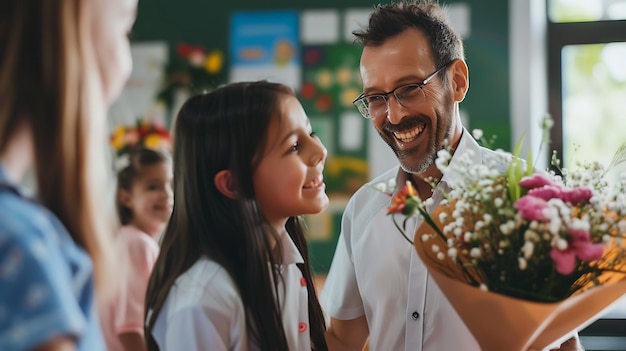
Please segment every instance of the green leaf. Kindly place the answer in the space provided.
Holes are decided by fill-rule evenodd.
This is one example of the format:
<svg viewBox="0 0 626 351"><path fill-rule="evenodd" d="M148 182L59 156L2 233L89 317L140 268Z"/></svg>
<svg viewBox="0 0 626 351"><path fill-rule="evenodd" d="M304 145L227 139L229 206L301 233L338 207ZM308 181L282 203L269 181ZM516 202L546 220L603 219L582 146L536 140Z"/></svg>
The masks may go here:
<svg viewBox="0 0 626 351"><path fill-rule="evenodd" d="M519 156L524 138L526 133L525 132L517 143L513 154L513 158L506 172L507 182L507 186L509 194L511 201L515 201L521 197L521 187L519 183L524 173L522 169L522 165L520 161Z"/></svg>

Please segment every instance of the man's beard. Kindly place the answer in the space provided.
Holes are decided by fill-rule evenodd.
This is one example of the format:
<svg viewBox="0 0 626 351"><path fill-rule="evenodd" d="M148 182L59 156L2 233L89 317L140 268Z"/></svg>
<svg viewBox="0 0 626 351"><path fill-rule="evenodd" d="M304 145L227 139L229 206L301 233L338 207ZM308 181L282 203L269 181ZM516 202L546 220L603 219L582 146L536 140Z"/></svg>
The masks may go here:
<svg viewBox="0 0 626 351"><path fill-rule="evenodd" d="M390 147L396 156L402 169L408 173L423 173L433 165L437 157L437 153L442 147L441 142L435 134L433 141L433 133L429 135L429 140L425 141L428 143L426 151L420 155L420 152L415 148L407 150L400 150L397 146L397 140L393 134L393 132L408 130L416 127L420 125L424 125L424 131L432 126L429 119L424 116L416 116L405 120L396 126L387 121L382 127L383 131L378 131L382 138ZM444 135L444 139L448 136ZM437 129L434 133L437 134Z"/></svg>
<svg viewBox="0 0 626 351"><path fill-rule="evenodd" d="M405 172L413 174L419 173L423 173L429 168L433 165L437 157L437 151L432 148L430 148L427 152L425 157L422 161L418 161L418 164L409 164L408 162L404 162L404 160L415 160L412 158L413 154L411 151L407 152L400 151L393 149L394 152L398 158L401 167Z"/></svg>

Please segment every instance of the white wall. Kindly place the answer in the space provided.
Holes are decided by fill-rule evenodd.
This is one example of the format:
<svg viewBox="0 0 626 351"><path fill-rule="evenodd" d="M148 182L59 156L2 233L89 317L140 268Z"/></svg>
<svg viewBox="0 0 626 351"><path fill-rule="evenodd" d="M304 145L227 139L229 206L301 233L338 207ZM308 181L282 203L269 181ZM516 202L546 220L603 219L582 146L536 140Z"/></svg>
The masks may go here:
<svg viewBox="0 0 626 351"><path fill-rule="evenodd" d="M512 131L511 150L513 150L518 141L525 134L524 147L520 155L524 157L530 147L537 168L544 169L547 165L547 152L538 155L542 134L539 122L548 111L547 96L547 71L546 34L547 25L546 12L546 0L509 0L509 8L510 86L511 97L510 114ZM545 145L542 151L546 151Z"/></svg>

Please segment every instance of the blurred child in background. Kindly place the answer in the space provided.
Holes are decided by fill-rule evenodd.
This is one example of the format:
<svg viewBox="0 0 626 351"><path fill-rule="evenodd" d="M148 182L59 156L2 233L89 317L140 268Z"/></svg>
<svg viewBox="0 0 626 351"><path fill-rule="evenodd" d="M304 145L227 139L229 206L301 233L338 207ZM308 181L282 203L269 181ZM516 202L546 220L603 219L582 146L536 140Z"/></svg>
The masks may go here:
<svg viewBox="0 0 626 351"><path fill-rule="evenodd" d="M138 128L126 128L127 134L131 131L137 134L134 139L138 143L123 148L124 152L118 152L118 167L122 164L117 176L116 209L122 226L116 239L119 264L124 268L120 273L120 286L114 300L101 306L102 327L109 351L139 351L146 350L144 338L144 309L146 290L149 277L159 252L157 241L171 215L173 202L172 183L172 168L171 159L168 149L170 136L166 133L140 133L136 131L145 125L146 131L151 129L146 123L138 122ZM164 141L156 149L146 147L146 140L150 145L150 141Z"/></svg>
<svg viewBox="0 0 626 351"><path fill-rule="evenodd" d="M307 116L291 89L283 85L261 81L236 83L190 98L183 106L177 118L174 136L174 207L172 217L165 231L160 254L149 282L146 305L146 336L150 350L172 351L217 350L326 350L324 318L314 288L304 233L300 215L320 213L328 206L322 174L327 151L312 130Z"/></svg>

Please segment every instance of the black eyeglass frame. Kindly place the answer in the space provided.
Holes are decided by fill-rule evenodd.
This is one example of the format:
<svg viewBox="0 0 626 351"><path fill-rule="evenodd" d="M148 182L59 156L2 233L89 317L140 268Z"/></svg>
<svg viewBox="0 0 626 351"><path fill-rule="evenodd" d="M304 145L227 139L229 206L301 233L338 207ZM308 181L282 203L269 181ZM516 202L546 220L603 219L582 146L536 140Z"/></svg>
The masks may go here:
<svg viewBox="0 0 626 351"><path fill-rule="evenodd" d="M401 103L402 97L396 96L396 90L412 86L421 89L432 80L443 70L449 66L453 61L446 63L440 67L421 82L419 83L412 83L406 84L399 86L388 92L371 94L366 95L362 93L355 99L354 99L352 103L359 111L364 118L369 119L373 119L369 113L369 107L366 115L363 111L357 104L361 101L367 98L375 96L381 96L385 100L387 107L387 112L389 108L389 95L393 94L397 101L401 106L406 107Z"/></svg>

